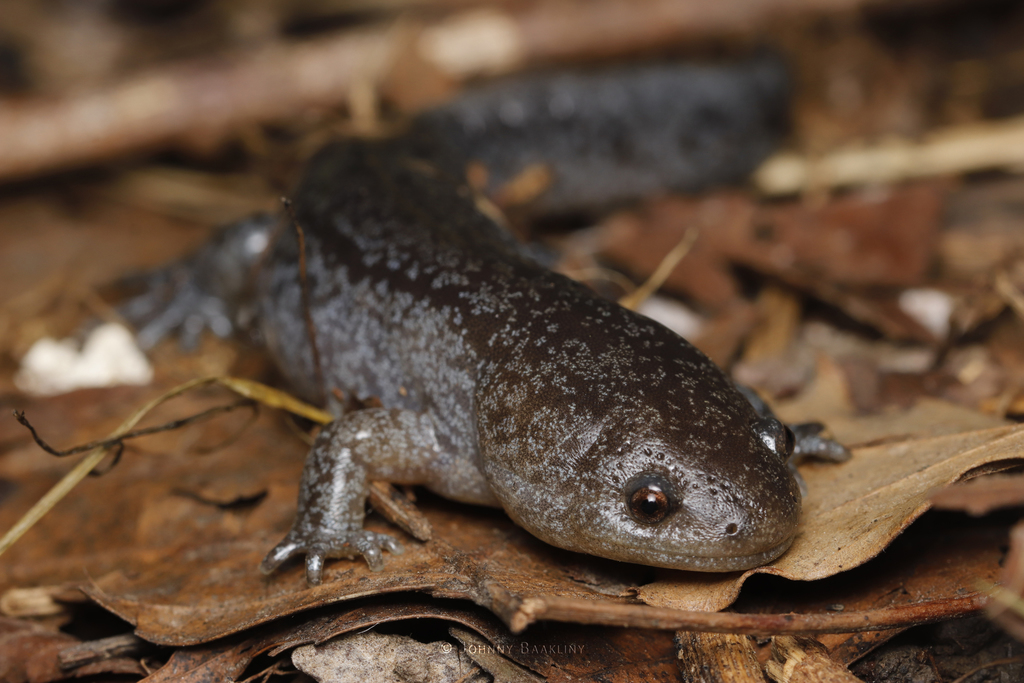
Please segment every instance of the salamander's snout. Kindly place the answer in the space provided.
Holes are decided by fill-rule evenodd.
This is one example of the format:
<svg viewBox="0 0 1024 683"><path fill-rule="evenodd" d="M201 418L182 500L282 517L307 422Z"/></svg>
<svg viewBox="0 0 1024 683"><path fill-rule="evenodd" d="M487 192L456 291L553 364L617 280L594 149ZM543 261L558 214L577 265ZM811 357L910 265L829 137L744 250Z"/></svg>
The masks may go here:
<svg viewBox="0 0 1024 683"><path fill-rule="evenodd" d="M709 554L718 554L720 571L746 569L772 561L784 553L792 543L799 523L801 511L801 497L798 485L789 473L785 472L774 481L760 483L742 500L734 499L734 503L725 505L720 516L712 513L706 523L717 524L720 532L719 542L708 544ZM708 508L716 509L711 503Z"/></svg>
<svg viewBox="0 0 1024 683"><path fill-rule="evenodd" d="M707 473L692 474L681 486L674 519L667 519L663 535L665 549L675 553L675 559L666 562L665 566L706 571L732 571L748 569L772 561L788 549L795 536L801 513L801 498L798 486L785 466L776 467L774 462L753 469L752 476L731 476L727 478Z"/></svg>

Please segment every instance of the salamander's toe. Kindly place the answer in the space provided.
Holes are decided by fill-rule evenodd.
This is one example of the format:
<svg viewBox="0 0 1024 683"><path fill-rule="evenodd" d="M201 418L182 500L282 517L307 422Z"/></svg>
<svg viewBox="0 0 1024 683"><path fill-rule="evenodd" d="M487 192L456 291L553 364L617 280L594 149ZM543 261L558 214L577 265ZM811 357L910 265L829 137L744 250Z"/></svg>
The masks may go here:
<svg viewBox="0 0 1024 683"><path fill-rule="evenodd" d="M292 541L288 538L286 538L269 552L260 564L260 571L264 574L269 574L273 572L282 564L296 554L301 550L300 544Z"/></svg>
<svg viewBox="0 0 1024 683"><path fill-rule="evenodd" d="M310 552L306 558L306 577L307 585L312 586L316 586L322 584L322 576L324 564L324 556L315 552Z"/></svg>
<svg viewBox="0 0 1024 683"><path fill-rule="evenodd" d="M795 446L791 461L799 463L808 458L815 458L836 463L845 462L851 458L852 454L845 446L830 438L823 424L816 422L789 425L795 437Z"/></svg>
<svg viewBox="0 0 1024 683"><path fill-rule="evenodd" d="M301 554L306 554L306 573L307 583L311 586L319 585L322 581L324 565L327 558L355 558L362 555L371 571L379 571L384 568L383 549L398 556L404 552L403 546L389 535L363 530L355 530L329 537L301 538L293 529L286 538L269 552L260 565L261 571L265 574L271 573L293 556Z"/></svg>

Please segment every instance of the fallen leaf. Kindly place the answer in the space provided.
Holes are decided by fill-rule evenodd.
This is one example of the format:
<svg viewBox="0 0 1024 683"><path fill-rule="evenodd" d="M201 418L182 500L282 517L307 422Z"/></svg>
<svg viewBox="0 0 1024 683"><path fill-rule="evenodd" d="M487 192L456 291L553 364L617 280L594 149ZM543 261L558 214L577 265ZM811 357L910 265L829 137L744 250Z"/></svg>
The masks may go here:
<svg viewBox="0 0 1024 683"><path fill-rule="evenodd" d="M466 630L451 626L448 632L460 642L466 655L482 669L490 674L494 680L512 683L544 683L544 679L528 670L513 663L502 652L498 651L488 642L476 635Z"/></svg>
<svg viewBox="0 0 1024 683"><path fill-rule="evenodd" d="M302 566L295 564L276 577L258 577L252 569L272 539L196 548L182 559L191 566L187 577L170 562L158 562L133 578L114 572L86 589L94 599L132 623L142 637L169 645L199 642L251 627L269 614L289 614L325 604L376 593L419 590L438 596L467 598L488 607L511 623L531 595L607 601L611 607L624 601L600 595L571 579L562 567L566 555L535 540L494 511L468 519L456 507L438 501L424 510L435 529L435 540L390 559L384 572L373 573L359 562L332 562L323 586L306 588ZM861 565L878 553L927 508L931 492L986 464L1018 461L1024 444L1024 427L1007 426L965 433L916 438L856 450L851 461L842 465L813 464L803 469L811 494L805 502L804 525L791 550L773 564L738 574L717 575L672 571L671 577L640 587L636 593L648 605L684 610L720 610L735 600L745 579L757 573L768 573L794 580L815 580ZM611 611L605 623L617 623ZM176 587L171 594L165 589L170 582Z"/></svg>
<svg viewBox="0 0 1024 683"><path fill-rule="evenodd" d="M372 632L352 633L334 638L321 644L303 645L291 653L292 662L297 669L321 683L346 680L359 680L365 683L391 683L396 680L420 680L435 683L456 683L464 679L462 669L468 667L469 662L463 663L460 653L447 641L422 643L411 637L397 634L383 634Z"/></svg>
<svg viewBox="0 0 1024 683"><path fill-rule="evenodd" d="M951 510L961 510L975 516L981 516L999 508L1024 506L1024 475L1017 474L1013 475L995 475L974 480L938 491L932 498L932 504L936 509Z"/></svg>
<svg viewBox="0 0 1024 683"><path fill-rule="evenodd" d="M942 200L942 185L924 183L898 187L879 193L851 193L814 208L798 200L775 205L759 205L743 194L724 192L697 199L670 197L648 201L637 210L615 215L605 221L601 230L602 252L612 261L623 265L641 280L647 277L657 266L660 259L692 228L701 233L684 266L676 269L666 282L667 288L693 297L708 306L718 308L738 298L738 287L729 271L729 264L741 264L801 286L844 308L852 308L857 320L869 314L863 296L836 287L911 286L921 283L936 247ZM886 313L912 327L912 322L895 312Z"/></svg>
<svg viewBox="0 0 1024 683"><path fill-rule="evenodd" d="M83 574L101 577L85 588L94 599L136 625L138 635L158 643L181 645L203 642L257 625L269 619L361 596L404 591L424 591L440 597L460 597L485 606L519 629L533 619L532 605L551 604L550 598L573 601L573 619L622 624L621 608L640 609L624 593L646 581L651 570L558 551L529 536L497 511L468 508L426 496L421 504L436 533L428 544L405 540L408 552L388 559L384 572L371 573L361 561L329 562L324 585L309 589L299 562L268 578L255 571L260 559L292 522L303 447L274 415L264 415L234 442L198 461L187 450L197 440L218 443L238 426L215 421L184 432L154 436L148 456L128 454L120 467L102 478L84 483L80 497L63 502L51 519L45 517L31 542L10 551L17 562L4 570L10 584L31 577L57 583ZM998 427L966 433L907 438L858 449L852 461L840 466L810 464L803 469L812 494L806 504L805 528L789 553L774 565L737 576L679 572L637 589L640 598L654 605L693 609L720 609L734 600L743 581L754 572L770 572L796 579L819 578L860 564L876 554L927 507L927 494L983 464L1015 459L1022 436L1018 427ZM267 496L241 507L216 503L264 489ZM199 408L214 399L206 394L176 408ZM626 623L647 624L651 614L640 610ZM396 533L382 522L372 522L374 530ZM583 605L598 609L589 615L577 611ZM592 569L586 576L577 569L582 563ZM880 523L860 534L876 518ZM52 469L52 460L37 454Z"/></svg>
<svg viewBox="0 0 1024 683"><path fill-rule="evenodd" d="M978 581L996 582L999 578L1004 557L1007 531L1005 521L984 519L980 520L948 513L929 513L917 522L912 530L895 540L881 556L853 570L813 582L792 582L766 573L753 576L732 609L752 613L844 613L878 609L919 608L927 605L938 611L967 595L979 594ZM819 634L816 638L827 646L836 660L848 665L904 629L889 629L851 634Z"/></svg>
<svg viewBox="0 0 1024 683"><path fill-rule="evenodd" d="M773 409L780 419L788 423L822 421L836 440L850 448L873 445L915 437L944 435L988 429L1013 424L1004 419L944 401L930 398L921 398L908 409L892 408L878 414L859 414L851 401L847 375L841 366L827 356L819 355L816 363L814 380L802 393L792 399L772 404Z"/></svg>
<svg viewBox="0 0 1024 683"><path fill-rule="evenodd" d="M773 563L741 573L718 576L683 573L639 588L639 596L646 604L685 610L720 610L734 602L745 579L760 572L801 581L818 580L861 565L880 553L893 539L930 507L929 496L936 491L987 465L1005 466L1022 462L1024 450L1024 426L1003 426L970 432L913 438L872 447L854 448L852 460L839 465L811 463L801 469L809 491L804 503L801 528L790 550Z"/></svg>
<svg viewBox="0 0 1024 683"><path fill-rule="evenodd" d="M118 567L130 572L137 561L144 562L171 548L244 536L273 522L265 516L270 512L276 521L294 507L295 487L306 447L287 427L279 415L266 410L255 423L238 432L251 418L245 410L205 424L202 428L157 434L129 444L120 464L104 476L87 479L6 552L0 565L0 588L63 583L104 574ZM160 390L151 387L82 391L45 400L18 402L43 436L60 447L85 442L112 430L130 410ZM0 512L0 528L7 529L74 463L47 455L31 442L26 431L11 418L0 420L0 439L21 437L0 462L0 479L11 483L11 490ZM168 418L192 414L224 401L224 393L197 392L177 399L148 418L146 424L160 424ZM223 505L224 501L265 493L264 498L249 505ZM195 453L215 444L222 446L206 456ZM252 452L262 448L266 455L252 459Z"/></svg>
<svg viewBox="0 0 1024 683"><path fill-rule="evenodd" d="M90 664L68 671L60 669L58 656L61 651L80 642L77 638L62 632L41 627L29 621L0 617L0 679L8 683L42 683L103 674L123 674L144 675L145 671L136 660L122 657L117 657Z"/></svg>
<svg viewBox="0 0 1024 683"><path fill-rule="evenodd" d="M440 600L412 595L380 596L353 604L335 605L303 614L301 618L279 620L213 643L179 649L151 681L175 680L194 683L223 679L226 672L243 670L259 655L276 657L303 645L324 643L337 636L384 624L407 624L410 632L429 619L457 625L479 634L498 652L521 665L541 674L550 682L589 681L604 683L631 683L639 672L645 673L655 680L673 680L676 667L671 633L561 624L546 627L543 623L524 636L512 635L505 625L486 610L461 602ZM442 628L428 630L433 634L444 632Z"/></svg>

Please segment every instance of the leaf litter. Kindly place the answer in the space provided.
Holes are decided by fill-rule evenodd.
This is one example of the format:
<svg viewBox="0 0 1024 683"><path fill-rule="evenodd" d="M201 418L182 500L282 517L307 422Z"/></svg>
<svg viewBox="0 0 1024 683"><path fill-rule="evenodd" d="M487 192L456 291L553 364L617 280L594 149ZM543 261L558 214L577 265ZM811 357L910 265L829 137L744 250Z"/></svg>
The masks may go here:
<svg viewBox="0 0 1024 683"><path fill-rule="evenodd" d="M1001 467L1019 457L1021 432L997 419L939 401L920 401L912 410L867 417L857 415L847 399L842 370L825 360L819 362L817 383L796 400L778 406L780 414L790 420L823 418L839 439L854 446L855 458L845 465L808 464L801 467L812 494L805 504L805 527L791 551L773 565L737 575L705 575L651 570L573 555L541 544L493 510L467 516L466 508L425 495L420 504L436 538L422 545L406 539L407 554L390 558L383 573L371 573L359 562L331 562L324 587L309 589L297 564L268 579L254 570L265 551L290 523L304 447L278 417L262 416L240 442L205 457L199 469L187 452L197 440L210 443L229 431L215 423L183 433L150 437L147 457L134 457L103 479L87 482L105 510L96 510L86 498L56 514L31 544L32 553L13 556L15 571L2 573L7 586L24 582L79 582L86 571L85 593L133 624L140 636L157 643L179 646L206 642L302 611L389 593L426 592L438 597L467 599L486 607L517 629L544 618L677 629L689 610L722 610L735 600L743 583L757 572L806 581L853 568L874 556L927 507L927 496L934 490L984 466ZM39 408L63 410L63 424L86 424L73 414L94 409L99 396L111 396L105 407L110 416L143 398L139 391L79 392L92 397L72 406L74 397L39 403ZM946 616L978 608L980 591L964 597L951 583L949 594L928 594L895 607L953 604ZM96 532L83 549L54 560L56 547L82 536L83 521ZM907 611L886 624L926 621L921 612ZM700 622L704 628L743 629L742 622ZM983 569L998 564L998 552L978 552ZM211 399L205 395L185 405L198 413ZM808 606L806 614L836 617L818 605ZM155 463L153 453L174 454L167 462ZM877 605L867 601L860 608L878 616ZM381 520L372 521L374 530L391 531ZM919 569L926 578L935 571L926 564ZM857 611L843 613L848 628ZM828 617L810 628L828 629Z"/></svg>
<svg viewBox="0 0 1024 683"><path fill-rule="evenodd" d="M822 356L815 370L816 382L794 400L776 403L780 416L787 420L822 419L840 440L854 447L855 459L842 466L808 463L801 467L810 488L802 534L791 551L772 566L734 575L703 575L620 565L549 548L516 527L501 512L471 509L423 494L418 503L433 534L426 544L403 538L407 554L389 558L384 573L374 574L355 561L330 562L324 588L308 589L297 564L268 579L255 570L262 556L291 523L305 446L281 418L267 410L232 443L242 418L229 417L180 432L155 435L129 446L124 462L103 478L87 480L9 552L0 570L2 586L83 586L87 595L133 624L140 637L169 646L195 648L224 637L242 637L279 619L305 620L307 610L348 610L369 600L406 599L411 591L475 602L496 614L504 625L483 634L493 643L513 636L505 629L530 627L521 638L545 631L544 619L660 629L688 628L742 632L868 630L860 635L819 635L842 661L853 659L888 636L869 629L894 629L978 610L986 595L967 576L996 580L1001 541L998 534L978 535L960 556L921 553L922 561L867 565L873 584L856 597L825 581L833 600L802 601L794 590L788 603L758 604L764 581L809 580L848 571L874 557L928 507L928 495L952 481L1018 461L1021 433L998 418L933 399L919 399L913 408L863 416L850 404L847 369ZM121 418L178 378L189 359L181 356L174 373L160 372L154 388L91 390L22 405L44 436L61 444L85 442L115 428ZM66 467L40 454L12 420L0 426L0 442L9 444L0 475L12 487L0 516L5 528L55 481ZM202 392L184 398L173 416L199 413L224 400L220 393ZM204 341L209 357L244 360L225 343ZM218 655L223 671L236 671L240 654L235 650ZM708 613L732 604L746 580L756 581L729 613ZM175 367L176 353L163 348L163 367ZM373 530L396 533L387 523L371 517ZM674 670L674 660L653 658L654 665ZM666 631L659 647L672 654L671 639ZM173 655L179 664L198 651L192 649ZM945 569L953 561L964 573L950 577ZM846 607L841 612L830 609L836 599ZM563 623L557 629L591 628ZM205 456L197 454L228 441Z"/></svg>
<svg viewBox="0 0 1024 683"><path fill-rule="evenodd" d="M542 618L644 626L686 618L686 611L720 611L735 600L744 581L760 572L797 580L818 580L860 565L876 555L928 507L928 496L937 489L983 467L1002 467L1019 460L1024 440L1024 428L1009 425L957 433L901 438L855 449L855 458L843 465L809 464L802 469L811 493L805 503L805 524L792 549L774 564L738 574L711 575L688 572L658 571L658 580L644 584L652 570L578 556L546 546L513 525L497 510L466 516L464 507L425 495L420 505L435 534L425 545L409 541L407 554L389 558L384 572L370 572L361 562L332 561L323 586L308 588L297 564L270 578L253 571L269 544L290 524L298 467L290 464L295 475L254 503L246 524L237 515L232 524L222 520L212 538L196 528L197 508L206 509L199 519L231 518L232 511L204 503L202 495L182 496L180 487L198 483L194 473L179 472L179 483L161 496L147 494L136 519L135 538L145 540L146 552L136 552L128 566L95 577L82 589L98 602L135 625L137 634L156 643L178 646L204 642L249 628L275 617L375 594L416 591L471 600L490 609L516 630ZM290 468L283 460L295 452L283 453L274 437L255 450L251 439L199 479L231 482ZM605 569L606 576L582 583L573 567L582 561ZM709 628L743 628L727 621L703 624ZM123 512L141 507L126 501L114 506ZM601 582L620 587L617 595L601 589ZM370 525L374 530L389 531L385 523L377 519ZM144 492L118 487L128 499ZM829 629L823 621L809 628ZM668 607L680 615L654 610ZM151 468L141 459L134 467Z"/></svg>
<svg viewBox="0 0 1024 683"><path fill-rule="evenodd" d="M87 480L5 556L0 581L4 587L34 585L51 591L69 608L67 585L83 585L158 642L197 642L220 635L224 639L179 650L158 677L197 681L210 652L219 652L219 676L242 674L263 628L300 629L307 619L345 619L362 609L359 629L390 619L432 619L460 623L498 646L550 638L531 659L514 646L507 656L546 676L633 680L621 667L652 661L665 678L678 675L669 633L537 622L517 637L506 628L546 617L674 628L684 621L679 606L724 607L748 584L724 618L788 613L820 617L817 627L887 614L886 626L911 624L975 610L985 595L973 577L1019 589L1020 533L1015 533L1005 573L999 573L1005 524L957 527L947 516L928 515L908 534L892 540L928 506L929 495L951 482L1019 462L1019 432L997 418L933 399L919 399L911 410L882 409L867 417L850 406L851 363L821 361L814 390L777 407L788 420L821 419L857 456L839 467L808 463L801 468L811 488L804 532L791 552L761 572L705 577L602 562L549 548L515 528L501 513L465 508L423 494L419 503L433 528L432 540L422 545L405 538L407 557L390 559L384 575L371 575L358 563L340 561L329 564L332 592L309 593L298 566L265 580L254 571L258 560L290 522L304 447L282 420L267 411L235 441L200 457L197 453L230 437L241 425L229 418L181 433L156 435L128 447L125 461L103 478ZM839 197L761 207L742 198L734 202L736 239L696 261L705 246L698 243L684 270L728 283L734 296L727 302L696 290L724 307L717 330L725 341L710 352L728 362L756 321L749 307L733 307L740 299L728 262L742 264L832 305L892 338L916 339L935 348L935 334L899 310L894 294L835 287L834 278L853 281L867 272L865 258L892 282L921 284L934 238L944 258L988 276L1015 250L999 245L978 268L975 236L935 235L934 224L943 187L906 186ZM90 391L24 406L49 439L64 444L94 440L159 389ZM0 522L8 527L67 467L40 455L21 431L1 423ZM997 319L1006 302L993 302L989 286L964 289L984 300L969 305L967 330ZM157 386L170 387L169 375L187 378L212 374L163 349ZM8 251L1 279L12 293L38 277L16 250ZM819 636L844 663L870 647L872 634ZM68 264L84 244L51 237L64 215L48 215L45 244ZM825 270L826 276L791 277L773 260L795 244L799 264ZM568 638L604 658L603 671L557 654ZM83 246L109 258L86 259L92 268L131 251L110 242L110 231ZM20 307L52 311L46 327L68 332L67 305L49 305L43 295ZM16 313L5 308L0 325L9 346L23 347L32 326L9 330ZM1023 411L1011 385L1004 394L982 394L998 414ZM200 357L224 367L236 363L237 350L214 343ZM858 248L815 257L813 251L850 239ZM213 405L210 395L184 399L185 414ZM271 652L313 640L278 634ZM151 264L167 257L163 240L150 240ZM443 598L468 598L494 611L503 621L465 603L443 602ZM959 492L976 503L988 494L982 490ZM889 227L911 221L915 237ZM789 579L824 576L843 572L807 585ZM1019 349L1019 328L1008 335L1010 349ZM426 603L408 590L442 596ZM664 236L666 248L679 240L678 233ZM375 518L374 529L395 532ZM128 223L152 224L152 215ZM460 609L478 617L457 617Z"/></svg>

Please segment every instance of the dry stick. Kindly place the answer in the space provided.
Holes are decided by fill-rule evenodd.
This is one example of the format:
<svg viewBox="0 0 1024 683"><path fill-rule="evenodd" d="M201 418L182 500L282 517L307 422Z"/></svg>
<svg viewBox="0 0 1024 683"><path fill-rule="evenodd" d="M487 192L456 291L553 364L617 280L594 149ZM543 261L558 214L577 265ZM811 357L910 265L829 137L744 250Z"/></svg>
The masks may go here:
<svg viewBox="0 0 1024 683"><path fill-rule="evenodd" d="M691 227L686 232L678 243L663 259L655 270L643 284L631 293L619 299L619 304L631 310L635 310L655 292L661 287L675 268L690 250L698 237L699 231Z"/></svg>
<svg viewBox="0 0 1024 683"><path fill-rule="evenodd" d="M127 432L118 436L91 442L63 450L54 449L39 437L35 429L30 423L23 412L14 410L13 414L17 421L28 429L37 445L52 456L59 457L64 457L81 453L98 448L111 448L116 446L123 450L125 440L132 439L161 432L177 429L192 423L203 421L223 412L229 412L244 406L255 406L255 402L250 399L244 399L235 403L211 408L194 415L160 425Z"/></svg>
<svg viewBox="0 0 1024 683"><path fill-rule="evenodd" d="M562 0L555 2L518 3L507 7L494 6L473 8L450 16L426 28L418 42L418 49L424 57L451 77L460 78L506 72L528 65L626 55L660 46L678 45L681 40L725 34L752 33L765 19L797 14L844 12L874 0L834 0L824 3L819 0L719 0L715 2L688 0Z"/></svg>
<svg viewBox="0 0 1024 683"><path fill-rule="evenodd" d="M736 683L764 683L764 677L757 659L754 642L747 637L735 634L718 634L680 631L675 634L676 653L679 667L685 680Z"/></svg>
<svg viewBox="0 0 1024 683"><path fill-rule="evenodd" d="M66 672L91 664L125 656L137 658L154 650L158 647L130 633L79 643L57 652L57 662L60 669Z"/></svg>
<svg viewBox="0 0 1024 683"><path fill-rule="evenodd" d="M196 387L212 384L220 384L245 397L250 398L270 407L281 408L325 425L333 419L330 414L307 404L284 393L253 381L230 377L209 377L189 381L174 388L139 408L111 434L110 439L122 438L147 414L162 403ZM90 452L11 527L0 540L0 556L8 549L94 469L108 453L110 447L100 447Z"/></svg>
<svg viewBox="0 0 1024 683"><path fill-rule="evenodd" d="M186 138L215 142L246 123L278 120L316 106L335 106L345 101L354 82L379 79L391 62L401 39L400 33L381 28L295 44L281 44L245 54L181 63L149 71L110 86L56 98L31 98L18 101L0 100L0 178L25 177L61 168L93 163L142 149L166 148Z"/></svg>
<svg viewBox="0 0 1024 683"><path fill-rule="evenodd" d="M799 638L792 636L778 636L774 638L771 651L773 657L765 664L765 672L769 678L778 683L862 683L847 668L830 657L827 649L819 642L811 638Z"/></svg>
<svg viewBox="0 0 1024 683"><path fill-rule="evenodd" d="M990 169L1021 170L1024 166L1024 116L1008 120L948 128L934 132L921 143L899 141L861 149L837 150L819 158L812 158L789 152L779 153L766 160L754 175L755 184L766 195L786 195L814 189L872 184L887 184L915 178L955 174Z"/></svg>
<svg viewBox="0 0 1024 683"><path fill-rule="evenodd" d="M639 628L679 630L760 635L834 633L849 633L900 628L913 624L933 623L983 609L988 599L983 592L936 603L925 603L863 611L820 614L762 614L688 611L634 604L608 604L595 601L553 596L538 596L518 600L511 598L513 604L502 616L513 632L518 633L534 622L542 620Z"/></svg>

